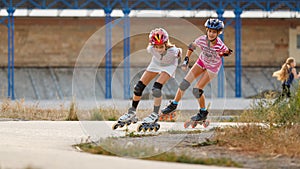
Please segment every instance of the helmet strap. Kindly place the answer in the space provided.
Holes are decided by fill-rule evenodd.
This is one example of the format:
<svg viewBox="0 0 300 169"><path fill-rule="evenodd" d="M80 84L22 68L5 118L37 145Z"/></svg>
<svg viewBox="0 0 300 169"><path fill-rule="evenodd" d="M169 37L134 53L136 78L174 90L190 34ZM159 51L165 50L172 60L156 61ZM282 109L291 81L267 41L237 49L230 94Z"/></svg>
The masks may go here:
<svg viewBox="0 0 300 169"><path fill-rule="evenodd" d="M209 40L208 38L208 34L206 38L207 39L208 47L210 47L210 43L213 43L217 38L217 37L212 40Z"/></svg>

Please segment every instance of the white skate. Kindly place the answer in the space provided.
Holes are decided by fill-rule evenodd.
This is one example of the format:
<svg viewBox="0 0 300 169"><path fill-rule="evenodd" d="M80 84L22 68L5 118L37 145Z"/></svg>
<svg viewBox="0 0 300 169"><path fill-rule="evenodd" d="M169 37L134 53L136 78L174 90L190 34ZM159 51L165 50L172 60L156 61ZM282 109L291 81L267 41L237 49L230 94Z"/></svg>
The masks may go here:
<svg viewBox="0 0 300 169"><path fill-rule="evenodd" d="M119 127L121 128L125 126L126 125L130 125L132 122L133 124L137 123L138 120L136 116L136 112L134 108L129 108L128 112L123 115L118 119L117 123L115 123L112 127L113 130L117 129Z"/></svg>
<svg viewBox="0 0 300 169"><path fill-rule="evenodd" d="M150 131L155 130L153 131L158 131L160 127L160 126L157 122L159 118L159 115L157 113L153 112L148 116L149 117L144 118L142 124L139 125L137 129L138 132L143 131L144 131L144 132L149 130Z"/></svg>

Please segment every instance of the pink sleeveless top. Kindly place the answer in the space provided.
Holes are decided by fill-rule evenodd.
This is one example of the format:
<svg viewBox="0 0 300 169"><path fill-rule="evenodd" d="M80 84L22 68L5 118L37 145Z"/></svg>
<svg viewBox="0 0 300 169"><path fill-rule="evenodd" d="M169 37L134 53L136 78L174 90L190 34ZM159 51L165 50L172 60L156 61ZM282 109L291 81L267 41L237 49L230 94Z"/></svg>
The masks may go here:
<svg viewBox="0 0 300 169"><path fill-rule="evenodd" d="M209 47L208 44L210 41L207 40L207 36L205 35L203 35L199 37L193 42L202 50L197 61L197 64L206 69L209 70L214 73L218 73L219 70L222 64L222 57L220 56L219 55L220 52L224 52L229 49L228 48L222 41L219 37L217 37L217 41L215 45Z"/></svg>

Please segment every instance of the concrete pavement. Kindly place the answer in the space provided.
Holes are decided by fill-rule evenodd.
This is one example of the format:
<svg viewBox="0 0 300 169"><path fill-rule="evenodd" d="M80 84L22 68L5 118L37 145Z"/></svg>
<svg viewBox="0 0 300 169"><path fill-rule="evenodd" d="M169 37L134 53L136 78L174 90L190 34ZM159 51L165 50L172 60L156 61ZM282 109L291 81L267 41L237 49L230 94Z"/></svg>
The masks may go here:
<svg viewBox="0 0 300 169"><path fill-rule="evenodd" d="M80 143L85 140L90 136L93 141L110 136L120 136L124 135L124 131L120 130L113 131L111 127L114 122L84 121L75 122L67 121L8 121L4 119L0 123L0 168L7 169L22 169L28 167L43 169L91 169L95 168L116 169L141 169L151 169L159 167L161 168L184 169L188 168L191 169L195 168L200 169L204 168L217 169L224 167L207 166L184 164L163 162L149 161L129 158L115 157L96 155L80 152L73 148L72 145ZM249 108L253 100L243 99L233 99L207 99L207 104L211 102L211 109L220 110L241 110ZM76 100L76 104L79 109L92 109L98 107L105 107L121 109L127 109L130 105L130 100L102 100L98 101L92 100ZM39 108L61 108L61 106L69 109L71 101L52 100L30 101L25 101L26 105L38 105ZM179 110L194 110L198 109L198 105L195 99L181 101L178 107ZM183 130L183 123L165 123L160 123L161 127L160 131L173 130ZM141 100L139 107L143 109L152 109L153 105L153 100ZM212 123L208 129L221 125L228 125L223 123ZM134 131L138 125L132 125L128 128ZM163 100L162 107L168 103L168 100Z"/></svg>
<svg viewBox="0 0 300 169"><path fill-rule="evenodd" d="M150 161L135 159L97 155L80 152L73 148L72 145L80 143L88 137L89 132L85 124L81 122L61 121L0 121L0 167L4 169L16 169L14 168L22 169L31 166L32 168L47 169L92 169L96 168L115 169L151 169L155 168L190 169L202 169L206 168L213 169L220 169L225 167L206 166L174 163ZM110 127L113 122L96 122L103 126ZM162 123L162 131L172 123ZM121 134L124 133L121 129L113 132ZM111 130L105 128L108 132L108 134L111 134ZM105 133L103 135L105 138Z"/></svg>

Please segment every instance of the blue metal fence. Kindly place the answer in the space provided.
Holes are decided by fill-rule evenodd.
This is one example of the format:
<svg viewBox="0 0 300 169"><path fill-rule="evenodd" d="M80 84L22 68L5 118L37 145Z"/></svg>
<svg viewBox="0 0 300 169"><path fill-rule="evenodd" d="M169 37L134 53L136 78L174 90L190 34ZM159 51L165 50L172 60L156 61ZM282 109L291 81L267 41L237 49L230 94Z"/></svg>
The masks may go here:
<svg viewBox="0 0 300 169"><path fill-rule="evenodd" d="M14 15L15 9L13 6L12 0L8 1L10 2L5 2L8 15L9 16L4 17L0 19L0 23L4 25L8 28L7 31L8 37L7 42L8 40L8 57L7 74L8 84L7 89L8 87L7 93L7 97L13 100L15 99L14 86Z"/></svg>

